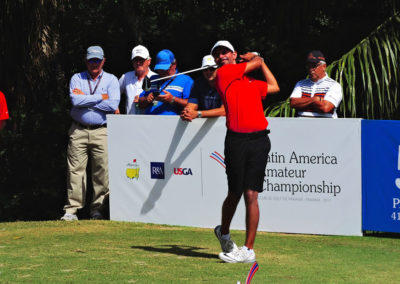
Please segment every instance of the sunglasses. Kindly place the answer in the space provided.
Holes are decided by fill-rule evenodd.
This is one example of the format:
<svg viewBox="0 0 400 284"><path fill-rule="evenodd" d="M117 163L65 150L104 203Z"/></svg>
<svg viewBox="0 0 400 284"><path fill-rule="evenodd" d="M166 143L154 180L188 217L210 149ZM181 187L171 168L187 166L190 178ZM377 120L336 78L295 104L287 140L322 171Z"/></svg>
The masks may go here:
<svg viewBox="0 0 400 284"><path fill-rule="evenodd" d="M102 62L102 59L101 59L93 58L95 59L91 59L87 60L87 62L93 64L93 63L98 64Z"/></svg>
<svg viewBox="0 0 400 284"><path fill-rule="evenodd" d="M305 67L307 69L315 69L320 66L326 64L324 61L321 61L317 63L307 63Z"/></svg>
<svg viewBox="0 0 400 284"><path fill-rule="evenodd" d="M217 69L213 67L209 67L209 68L202 70L205 71L214 71Z"/></svg>

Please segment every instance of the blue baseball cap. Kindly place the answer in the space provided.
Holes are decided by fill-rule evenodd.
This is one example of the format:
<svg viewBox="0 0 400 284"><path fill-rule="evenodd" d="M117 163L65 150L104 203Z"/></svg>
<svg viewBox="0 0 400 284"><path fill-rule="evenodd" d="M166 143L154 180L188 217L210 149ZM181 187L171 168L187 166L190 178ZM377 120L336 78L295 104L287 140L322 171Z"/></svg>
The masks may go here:
<svg viewBox="0 0 400 284"><path fill-rule="evenodd" d="M87 53L86 58L88 60L93 58L97 58L102 60L104 58L104 54L103 49L99 46L91 46L87 49Z"/></svg>
<svg viewBox="0 0 400 284"><path fill-rule="evenodd" d="M159 52L156 57L156 64L154 68L154 70L168 70L173 63L175 62L175 58L173 52L167 49L164 49Z"/></svg>

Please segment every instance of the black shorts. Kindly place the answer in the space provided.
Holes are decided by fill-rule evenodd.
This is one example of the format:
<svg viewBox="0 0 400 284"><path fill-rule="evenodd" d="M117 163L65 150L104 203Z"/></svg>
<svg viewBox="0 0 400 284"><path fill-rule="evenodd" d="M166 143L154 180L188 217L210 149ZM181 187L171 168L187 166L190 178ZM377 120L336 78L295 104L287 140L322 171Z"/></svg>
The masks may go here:
<svg viewBox="0 0 400 284"><path fill-rule="evenodd" d="M245 189L249 189L260 192L263 192L263 185L268 157L269 152L271 147L270 140L268 136L269 130L265 130L257 132L247 133L239 133L228 130L225 139L225 148L224 152L225 156L226 171L229 191L236 193L237 195L241 195Z"/></svg>

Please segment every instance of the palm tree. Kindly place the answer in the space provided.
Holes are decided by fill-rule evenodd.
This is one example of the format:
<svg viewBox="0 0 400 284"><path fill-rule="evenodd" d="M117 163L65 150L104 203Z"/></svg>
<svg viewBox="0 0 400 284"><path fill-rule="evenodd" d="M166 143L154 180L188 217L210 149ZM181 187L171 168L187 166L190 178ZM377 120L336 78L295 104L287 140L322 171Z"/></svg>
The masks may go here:
<svg viewBox="0 0 400 284"><path fill-rule="evenodd" d="M340 117L354 118L357 117L369 119L396 119L400 117L399 112L400 105L398 93L399 92L400 76L399 72L400 64L400 12L398 12L388 19L365 38L339 59L331 63L327 68L327 73L342 85L344 97L338 111ZM287 100L279 102L267 108L265 113L269 116L280 116L287 117L294 116L295 112L290 106L289 97Z"/></svg>

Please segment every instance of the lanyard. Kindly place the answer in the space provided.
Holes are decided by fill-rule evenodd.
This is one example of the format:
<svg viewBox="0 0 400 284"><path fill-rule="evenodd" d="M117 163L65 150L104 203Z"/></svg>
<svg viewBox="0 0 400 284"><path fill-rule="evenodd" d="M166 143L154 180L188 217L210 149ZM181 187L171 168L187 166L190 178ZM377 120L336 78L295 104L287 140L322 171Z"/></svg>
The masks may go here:
<svg viewBox="0 0 400 284"><path fill-rule="evenodd" d="M91 84L89 79L90 75L91 74L87 73L87 80L89 87L90 91L90 95L93 95L96 91L99 84L102 78L102 73L98 79L97 84L96 83L95 87L93 91L92 90Z"/></svg>

